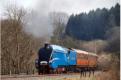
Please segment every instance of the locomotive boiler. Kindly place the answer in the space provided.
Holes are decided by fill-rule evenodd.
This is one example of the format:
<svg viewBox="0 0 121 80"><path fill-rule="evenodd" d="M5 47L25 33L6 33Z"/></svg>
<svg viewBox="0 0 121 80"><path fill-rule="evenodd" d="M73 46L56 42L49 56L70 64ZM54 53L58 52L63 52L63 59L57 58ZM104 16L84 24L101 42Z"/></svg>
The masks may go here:
<svg viewBox="0 0 121 80"><path fill-rule="evenodd" d="M92 53L77 49L70 49L57 45L44 44L46 45L42 48L41 47L38 53L38 59L36 59L35 64L39 74L42 73L60 72L74 71L81 70L81 71L84 70L92 70L96 69L97 65L97 60L98 56L96 54Z"/></svg>

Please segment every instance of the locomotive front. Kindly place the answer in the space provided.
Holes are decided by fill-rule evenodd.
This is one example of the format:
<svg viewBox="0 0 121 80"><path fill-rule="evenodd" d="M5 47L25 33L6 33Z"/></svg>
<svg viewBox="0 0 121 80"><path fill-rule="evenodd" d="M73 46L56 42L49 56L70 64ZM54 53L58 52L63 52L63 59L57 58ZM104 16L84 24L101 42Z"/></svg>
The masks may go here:
<svg viewBox="0 0 121 80"><path fill-rule="evenodd" d="M36 67L38 70L38 74L43 73L49 73L49 61L52 51L52 47L47 43L46 43L43 48L40 48L38 54L38 59L36 59L35 63Z"/></svg>

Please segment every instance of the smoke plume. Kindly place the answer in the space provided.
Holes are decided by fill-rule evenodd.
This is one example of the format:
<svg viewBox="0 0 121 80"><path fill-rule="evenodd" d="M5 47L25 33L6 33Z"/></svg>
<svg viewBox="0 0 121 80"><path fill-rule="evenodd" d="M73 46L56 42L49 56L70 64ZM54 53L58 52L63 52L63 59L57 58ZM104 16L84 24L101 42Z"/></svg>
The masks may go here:
<svg viewBox="0 0 121 80"><path fill-rule="evenodd" d="M48 38L53 35L53 31L55 27L54 28L53 22L56 21L54 22L59 21L61 21L62 24L63 22L66 26L66 24L68 20L68 15L66 13L62 12L56 12L53 10L49 8L51 8L51 4L48 3L48 0L44 0L46 1L40 1L38 4L37 8L34 9L28 13L25 17L25 19L26 23L24 28L25 32L28 32L26 33L31 34L36 37L46 37Z"/></svg>

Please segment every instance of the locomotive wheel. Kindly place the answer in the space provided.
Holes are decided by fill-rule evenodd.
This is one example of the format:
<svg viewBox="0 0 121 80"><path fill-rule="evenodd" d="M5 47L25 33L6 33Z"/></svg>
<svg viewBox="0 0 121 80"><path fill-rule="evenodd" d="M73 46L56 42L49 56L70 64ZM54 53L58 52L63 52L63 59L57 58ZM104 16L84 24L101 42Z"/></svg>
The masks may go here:
<svg viewBox="0 0 121 80"><path fill-rule="evenodd" d="M42 68L42 73L45 74L49 74L50 72L49 66L47 65L43 65Z"/></svg>

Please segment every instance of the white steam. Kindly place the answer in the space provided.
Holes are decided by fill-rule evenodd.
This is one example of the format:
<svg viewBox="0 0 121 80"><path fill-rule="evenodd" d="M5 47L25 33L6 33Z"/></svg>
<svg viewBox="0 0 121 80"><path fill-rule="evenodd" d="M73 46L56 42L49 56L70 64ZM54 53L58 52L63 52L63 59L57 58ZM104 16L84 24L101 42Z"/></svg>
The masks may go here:
<svg viewBox="0 0 121 80"><path fill-rule="evenodd" d="M55 21L56 22L60 21L60 22L65 24L66 25L68 20L68 16L64 13L59 13L61 12L57 13L53 12L54 13L43 14L42 12L42 14L35 11L33 11L29 14L27 14L26 18L25 16L25 21L26 21L24 29L26 33L31 34L36 37L49 37L53 35L53 31L55 27L56 27L58 26L54 26L53 22Z"/></svg>
<svg viewBox="0 0 121 80"><path fill-rule="evenodd" d="M25 31L30 34L31 34L36 37L38 37L51 36L53 31L53 30L52 26L51 21L48 16L49 15L44 15L40 14L35 11L33 11L33 12L27 15L26 18L26 22L27 22L25 26Z"/></svg>
<svg viewBox="0 0 121 80"><path fill-rule="evenodd" d="M65 26L68 20L68 15L65 13L61 12L57 12L53 10L52 11L52 7L54 8L53 4L49 3L48 4L49 0L43 0L45 1L40 0L38 3L38 4L35 9L34 9L28 13L25 17L26 24L24 28L25 29L25 33L26 32L29 34L31 34L36 37L49 37L53 35L54 26L53 23L54 20L59 21L61 18L61 22L65 24Z"/></svg>

